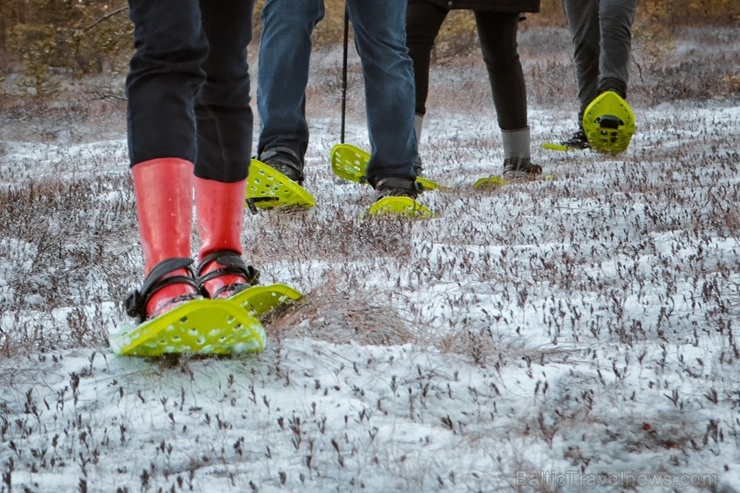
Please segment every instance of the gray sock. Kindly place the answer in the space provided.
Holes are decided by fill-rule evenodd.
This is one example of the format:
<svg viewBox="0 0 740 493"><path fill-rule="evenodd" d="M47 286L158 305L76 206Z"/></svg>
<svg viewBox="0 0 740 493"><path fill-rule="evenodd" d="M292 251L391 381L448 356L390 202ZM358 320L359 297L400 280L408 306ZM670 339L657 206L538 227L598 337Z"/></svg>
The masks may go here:
<svg viewBox="0 0 740 493"><path fill-rule="evenodd" d="M526 127L522 129L509 131L507 130L502 130L502 138L505 158L530 158L530 127Z"/></svg>
<svg viewBox="0 0 740 493"><path fill-rule="evenodd" d="M418 143L421 139L424 115L419 114L415 114L414 121L414 128L417 140Z"/></svg>

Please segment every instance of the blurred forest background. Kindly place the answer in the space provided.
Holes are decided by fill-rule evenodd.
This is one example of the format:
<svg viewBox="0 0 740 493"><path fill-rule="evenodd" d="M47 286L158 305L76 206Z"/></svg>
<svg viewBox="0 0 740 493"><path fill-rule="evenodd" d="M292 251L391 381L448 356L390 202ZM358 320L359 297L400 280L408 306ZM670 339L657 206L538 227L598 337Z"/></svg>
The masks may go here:
<svg viewBox="0 0 740 493"><path fill-rule="evenodd" d="M110 87L98 95L102 98L123 98L122 80L133 48L132 26L128 18L128 3L124 0L3 0L0 6L0 88L4 87L2 79L14 74L18 79L11 94L7 88L0 90L0 98L13 97L48 98L63 92L68 81L91 75L108 74L120 87ZM672 33L684 27L740 25L740 3L736 0L643 0L640 4L634 30L635 40L654 44L657 53L669 47ZM478 49L473 17L469 12L455 11L446 21L435 48L434 59L470 54ZM327 16L314 33L314 46L318 49L342 42L344 0L325 0ZM561 0L543 0L541 13L529 15L522 29L538 26L566 27ZM264 0L257 0L255 11L255 45L261 29L259 16Z"/></svg>

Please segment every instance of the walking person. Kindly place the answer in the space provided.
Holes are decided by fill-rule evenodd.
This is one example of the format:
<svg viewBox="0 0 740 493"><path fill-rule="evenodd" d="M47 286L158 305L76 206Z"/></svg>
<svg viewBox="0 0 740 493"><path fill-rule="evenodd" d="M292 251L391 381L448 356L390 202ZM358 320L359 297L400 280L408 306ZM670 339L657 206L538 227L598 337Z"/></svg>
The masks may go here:
<svg viewBox="0 0 740 493"><path fill-rule="evenodd" d="M413 166L418 156L417 143L413 128L414 83L412 65L405 44L405 2L396 0L347 0L346 4L352 24L364 79L368 130L371 152L366 171L367 180L375 190L378 199L388 196L404 196L415 198L420 191ZM258 70L257 105L261 121L258 145L258 159L300 184L305 180L304 159L309 140L309 130L305 111L312 31L325 15L324 0L266 0L261 16L263 29L261 37Z"/></svg>
<svg viewBox="0 0 740 493"><path fill-rule="evenodd" d="M135 48L126 82L128 147L144 261L145 280L142 287L127 298L127 312L142 322L157 317L185 301L200 297L225 298L247 287L256 277L255 271L243 262L241 240L246 182L250 158L253 117L249 103L250 80L247 62L247 48L252 36L253 0L220 0L216 2L199 2L195 0L129 0L130 16L135 28ZM202 242L197 257L199 263L194 273L192 266L191 243L193 192L197 214L197 228Z"/></svg>
<svg viewBox="0 0 740 493"><path fill-rule="evenodd" d="M628 69L631 53L632 27L638 0L563 0L564 9L573 42L579 104L578 122L579 128L572 138L561 143L568 148L577 149L586 149L591 147L583 122L585 112L591 103L598 97L608 92L614 93L618 97L617 102L627 113L633 113L626 102L628 85ZM626 138L628 145L631 134Z"/></svg>
<svg viewBox="0 0 740 493"><path fill-rule="evenodd" d="M530 144L530 129L528 124L526 87L518 52L517 35L521 12L539 12L541 0L408 0L407 23L407 45L413 62L416 92L415 103L415 130L417 138L421 138L428 94L431 53L440 28L451 9L467 9L473 11L482 52L490 83L498 124L501 130L504 151L503 176L506 180L535 176L542 173L542 168L531 161Z"/></svg>

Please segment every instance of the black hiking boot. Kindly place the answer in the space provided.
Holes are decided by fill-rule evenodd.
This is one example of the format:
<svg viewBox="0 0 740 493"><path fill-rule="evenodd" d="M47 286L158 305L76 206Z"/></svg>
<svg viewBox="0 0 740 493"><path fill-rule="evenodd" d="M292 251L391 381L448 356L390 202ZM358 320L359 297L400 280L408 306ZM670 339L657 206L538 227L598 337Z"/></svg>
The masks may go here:
<svg viewBox="0 0 740 493"><path fill-rule="evenodd" d="M423 190L422 186L414 180L406 178L388 177L380 180L375 184L376 196L376 201L388 197L396 196L397 197L407 197L415 199Z"/></svg>
<svg viewBox="0 0 740 493"><path fill-rule="evenodd" d="M277 146L273 148L265 150L258 155L257 159L296 182L302 186L305 178L303 169L304 165L300 157L290 148L283 146Z"/></svg>

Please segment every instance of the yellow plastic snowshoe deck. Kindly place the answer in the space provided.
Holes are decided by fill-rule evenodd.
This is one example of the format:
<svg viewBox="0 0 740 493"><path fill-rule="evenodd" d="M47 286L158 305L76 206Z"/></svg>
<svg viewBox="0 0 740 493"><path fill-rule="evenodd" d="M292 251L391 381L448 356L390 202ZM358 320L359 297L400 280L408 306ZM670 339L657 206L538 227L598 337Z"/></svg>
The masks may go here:
<svg viewBox="0 0 740 493"><path fill-rule="evenodd" d="M554 181L554 175L549 174L547 175L537 175L513 180L508 180L500 176L494 175L478 179L473 185L473 188L480 189L489 189L511 184L514 183L523 183L535 181Z"/></svg>
<svg viewBox="0 0 740 493"><path fill-rule="evenodd" d="M478 179L473 185L473 188L480 189L493 188L509 184L509 181L501 177L493 175L493 176Z"/></svg>
<svg viewBox="0 0 740 493"><path fill-rule="evenodd" d="M416 219L428 219L435 218L436 214L430 209L409 197L397 196L388 196L377 201L367 210L366 214L370 216L381 216L385 215Z"/></svg>
<svg viewBox="0 0 740 493"><path fill-rule="evenodd" d="M370 158L369 153L351 144L342 143L334 145L331 151L330 158L332 170L338 176L346 180L358 183L366 183L366 168ZM416 181L422 185L425 190L432 190L441 189L442 187L434 181L421 177L417 177Z"/></svg>
<svg viewBox="0 0 740 493"><path fill-rule="evenodd" d="M300 292L284 284L273 284L262 286L254 286L240 292L229 298L230 301L240 306L244 310L253 316L259 318L270 311L287 302L299 300L303 296Z"/></svg>
<svg viewBox="0 0 740 493"><path fill-rule="evenodd" d="M270 209L278 207L286 207L309 208L315 206L315 199L311 194L297 183L278 171L258 160L252 158L247 182L246 199L248 207L251 203L256 209Z"/></svg>
<svg viewBox="0 0 740 493"><path fill-rule="evenodd" d="M636 129L635 116L627 102L616 93L612 91L606 91L593 100L585 110L582 123L584 132L592 149L602 152L611 153L618 153L626 150Z"/></svg>
<svg viewBox="0 0 740 493"><path fill-rule="evenodd" d="M582 150L580 149L576 149L572 148L560 143L554 142L546 142L541 145L542 148L548 150L561 151L578 150Z"/></svg>
<svg viewBox="0 0 740 493"><path fill-rule="evenodd" d="M151 357L172 354L220 355L256 352L264 349L266 338L265 330L258 320L239 305L229 300L219 300L199 299L187 302L160 316L129 329L125 329L121 334L111 338L111 346L118 355Z"/></svg>

